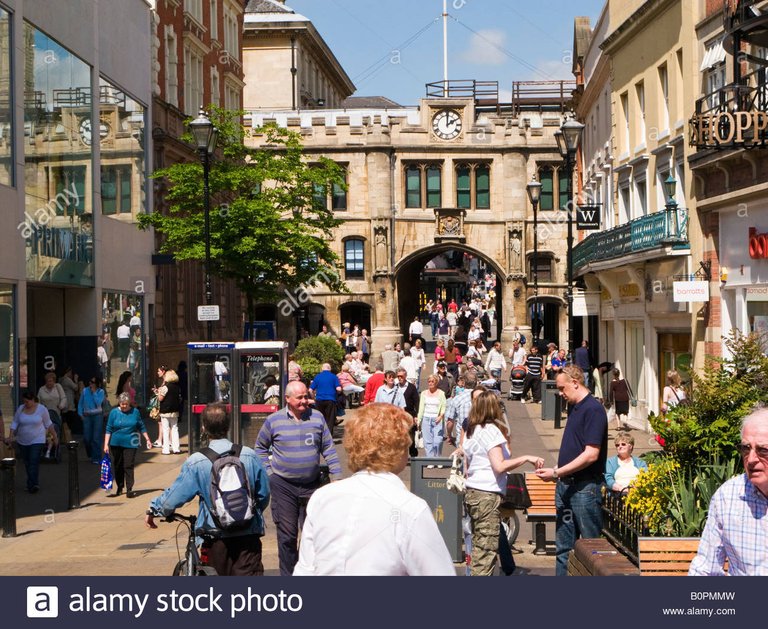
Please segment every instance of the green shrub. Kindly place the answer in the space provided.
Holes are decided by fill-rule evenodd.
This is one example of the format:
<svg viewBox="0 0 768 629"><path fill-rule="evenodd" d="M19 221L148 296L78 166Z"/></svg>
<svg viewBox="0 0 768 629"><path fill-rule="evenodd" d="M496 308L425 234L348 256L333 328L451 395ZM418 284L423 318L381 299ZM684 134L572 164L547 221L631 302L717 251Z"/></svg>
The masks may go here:
<svg viewBox="0 0 768 629"><path fill-rule="evenodd" d="M297 344L295 352L296 360L302 368L305 378L311 379L320 372L323 363L330 363L332 370L336 373L340 370L344 357L344 351L334 338L316 336L303 339Z"/></svg>
<svg viewBox="0 0 768 629"><path fill-rule="evenodd" d="M735 333L726 343L732 354L732 359L709 359L702 375L693 374L693 391L688 405L674 407L664 416L649 415L649 420L654 430L664 441L664 451L678 461L683 469L693 471L702 464L718 458L724 462L740 460L736 447L739 442L741 420L757 402L768 401L768 359L763 353L763 343L761 337L755 334L745 335Z"/></svg>
<svg viewBox="0 0 768 629"><path fill-rule="evenodd" d="M684 471L677 469L671 472L672 482L663 488L668 504L668 516L665 525L665 534L683 537L700 536L704 528L711 499L717 489L724 483L735 475L737 465L734 460L730 459L724 462L717 460L711 465L702 465L693 470Z"/></svg>

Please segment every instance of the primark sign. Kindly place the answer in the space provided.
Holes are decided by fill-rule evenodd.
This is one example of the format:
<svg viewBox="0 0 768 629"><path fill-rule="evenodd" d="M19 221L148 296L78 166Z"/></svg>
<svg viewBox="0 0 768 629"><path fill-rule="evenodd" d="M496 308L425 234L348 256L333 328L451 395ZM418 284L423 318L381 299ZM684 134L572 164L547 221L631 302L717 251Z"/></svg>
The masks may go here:
<svg viewBox="0 0 768 629"><path fill-rule="evenodd" d="M578 230L584 230L589 231L600 230L600 225L601 205L583 205L576 207L576 226Z"/></svg>

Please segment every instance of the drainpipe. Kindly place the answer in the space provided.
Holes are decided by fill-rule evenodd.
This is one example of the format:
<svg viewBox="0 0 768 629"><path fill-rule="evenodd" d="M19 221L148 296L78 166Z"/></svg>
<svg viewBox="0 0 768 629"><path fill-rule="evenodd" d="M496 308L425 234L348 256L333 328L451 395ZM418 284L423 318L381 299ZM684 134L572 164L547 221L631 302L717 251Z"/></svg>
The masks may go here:
<svg viewBox="0 0 768 629"><path fill-rule="evenodd" d="M395 226L397 208L397 204L395 200L395 187L396 165L396 157L394 147L390 151L390 201L391 205L390 218L390 250L391 266L394 288L394 271L396 259Z"/></svg>
<svg viewBox="0 0 768 629"><path fill-rule="evenodd" d="M297 110L297 70L295 58L295 46L296 40L295 36L291 36L291 57L292 63L291 70L292 78L291 76L292 96L292 110L295 111Z"/></svg>

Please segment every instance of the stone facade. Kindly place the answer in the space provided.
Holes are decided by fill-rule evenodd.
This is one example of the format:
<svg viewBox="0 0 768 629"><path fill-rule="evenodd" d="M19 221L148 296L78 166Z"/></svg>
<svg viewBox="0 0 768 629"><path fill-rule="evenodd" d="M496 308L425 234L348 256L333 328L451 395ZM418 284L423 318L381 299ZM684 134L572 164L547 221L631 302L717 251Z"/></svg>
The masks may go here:
<svg viewBox="0 0 768 629"><path fill-rule="evenodd" d="M255 128L272 121L301 133L309 161L324 155L347 168L346 208L335 214L344 221L334 237L334 247L343 261L347 239L363 240L364 277L346 279L351 294L336 294L310 289L310 333L315 333L322 317L336 334L340 332L346 306L353 303L369 309L374 347L378 351L387 343L401 340L414 316L419 313L418 279L423 266L438 253L452 249L471 253L483 259L496 273L499 328L501 343L510 343L516 327L530 335L526 304L532 301L533 291L527 279L533 247L533 218L525 187L542 162L560 162L553 134L562 123L561 112L480 112L473 99L427 98L417 108L272 112L252 111L246 122ZM539 213L539 250L552 253L552 282L540 282L539 301L551 303L558 311L557 326L549 336L565 340L564 290L566 221L561 210ZM478 208L474 188L469 208L458 208L457 167L487 168L490 175L489 208ZM415 201L406 188L407 168L436 168L440 176L439 196L427 201L422 176L421 203ZM458 113L458 132L452 139L439 138L436 118L446 111ZM292 308L280 313L281 338L291 341L295 338ZM257 147L262 136L256 134L247 141Z"/></svg>

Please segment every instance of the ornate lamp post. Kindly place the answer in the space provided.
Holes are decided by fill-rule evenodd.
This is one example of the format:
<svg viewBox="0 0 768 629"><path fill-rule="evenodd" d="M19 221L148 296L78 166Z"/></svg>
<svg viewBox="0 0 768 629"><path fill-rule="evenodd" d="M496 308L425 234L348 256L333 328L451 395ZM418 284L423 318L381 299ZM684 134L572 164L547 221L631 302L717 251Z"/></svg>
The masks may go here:
<svg viewBox="0 0 768 629"><path fill-rule="evenodd" d="M573 306L573 268L572 261L574 236L573 235L573 171L575 164L576 155L583 131L584 125L575 120L573 116L569 115L555 134L559 151L564 160L568 184L567 223L567 287L568 323L568 354L571 361L573 360L574 343Z"/></svg>
<svg viewBox="0 0 768 629"><path fill-rule="evenodd" d="M533 208L534 228L533 238L534 249L532 269L533 273L534 297L534 315L532 323L532 332L534 345L538 343L540 330L539 321L538 294L538 224L537 220L538 210L542 184L536 180L535 174L532 179L527 185L527 193Z"/></svg>
<svg viewBox="0 0 768 629"><path fill-rule="evenodd" d="M210 192L209 183L210 157L214 151L217 141L218 131L202 108L197 118L189 123L190 130L194 137L197 149L203 166L204 182L204 194L205 248L204 285L206 305L212 305L212 295L210 275ZM207 340L212 341L213 324L210 319L207 323Z"/></svg>
<svg viewBox="0 0 768 629"><path fill-rule="evenodd" d="M666 196L665 210L667 214L667 231L666 238L671 239L680 239L678 213L678 205L675 199L677 181L671 173L664 182L664 188Z"/></svg>

